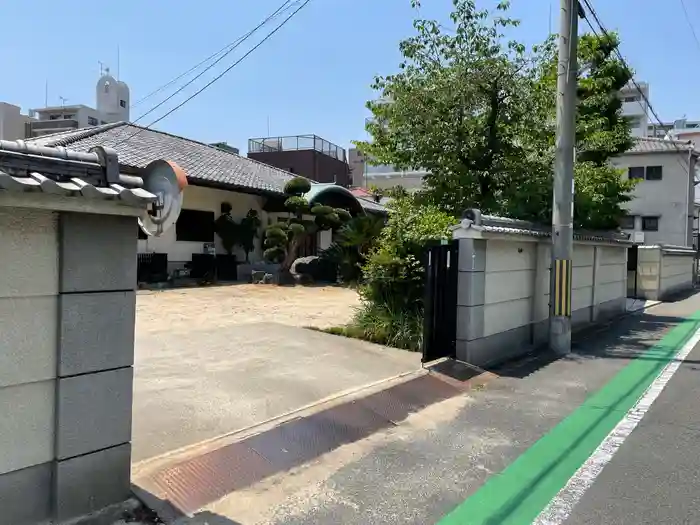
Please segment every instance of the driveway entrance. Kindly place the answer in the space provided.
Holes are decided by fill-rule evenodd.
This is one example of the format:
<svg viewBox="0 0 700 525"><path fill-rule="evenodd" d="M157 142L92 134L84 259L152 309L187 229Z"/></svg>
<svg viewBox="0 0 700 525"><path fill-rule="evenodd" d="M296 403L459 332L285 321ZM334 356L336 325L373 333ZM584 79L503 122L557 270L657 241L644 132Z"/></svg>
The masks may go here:
<svg viewBox="0 0 700 525"><path fill-rule="evenodd" d="M254 425L341 393L418 369L420 365L420 355L308 330L304 326L327 326L347 323L358 301L354 291L333 287L282 287L263 285L235 285L224 287L177 290L139 294L137 304L133 432L133 463L138 462Z"/></svg>

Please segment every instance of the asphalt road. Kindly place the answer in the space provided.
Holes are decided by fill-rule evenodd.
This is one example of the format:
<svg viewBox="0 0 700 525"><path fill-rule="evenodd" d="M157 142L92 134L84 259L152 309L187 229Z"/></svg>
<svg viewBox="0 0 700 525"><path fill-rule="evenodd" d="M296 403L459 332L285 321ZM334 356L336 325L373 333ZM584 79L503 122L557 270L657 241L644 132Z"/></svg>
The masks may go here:
<svg viewBox="0 0 700 525"><path fill-rule="evenodd" d="M688 299L651 308L646 313L616 321L608 329L579 338L572 357L553 361L544 356L498 372L502 375L484 388L430 407L393 429L338 449L296 470L263 481L202 509L202 517L216 517L226 524L310 525L338 523L351 524L392 524L527 525L575 472L590 452L608 433L604 426L598 429L598 443L588 435L577 459L567 458L566 433L560 428L576 411L600 409L583 405L618 378L618 373L641 361L634 358L648 352L685 319L700 310L700 295ZM700 391L695 382L700 378L700 350L695 348L615 456L574 508L565 524L700 524L700 453L700 415L694 410ZM500 487L483 497L490 484L508 478L513 468L521 468L502 488L517 495L499 506ZM560 447L554 467L548 450L532 453L547 436ZM608 418L616 423L623 415L615 416L619 400L629 403L630 395L620 396L606 406ZM483 502L498 509L490 518L483 510ZM468 511L454 519L454 510L464 508ZM478 501L472 514L469 510L469 501ZM544 474L540 477L531 476L539 468ZM641 395L635 390L631 404ZM558 442L551 439L558 432Z"/></svg>
<svg viewBox="0 0 700 525"><path fill-rule="evenodd" d="M568 525L610 524L621 525L687 525L700 523L700 347L696 346L683 363L641 421L603 470L564 523Z"/></svg>

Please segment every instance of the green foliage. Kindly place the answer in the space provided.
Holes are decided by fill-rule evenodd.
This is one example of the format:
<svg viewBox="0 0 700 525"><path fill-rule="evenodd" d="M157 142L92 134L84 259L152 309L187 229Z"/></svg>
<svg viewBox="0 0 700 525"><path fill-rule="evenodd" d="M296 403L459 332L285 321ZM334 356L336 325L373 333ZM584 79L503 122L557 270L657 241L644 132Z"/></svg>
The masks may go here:
<svg viewBox="0 0 700 525"><path fill-rule="evenodd" d="M411 312L421 310L424 292L424 274L423 257L428 243L451 238L450 226L456 222L452 217L434 206L418 204L413 196L407 195L393 200L389 205L389 219L377 242L377 249L371 253L364 268L364 284L361 290L364 300L376 305L384 305L391 311Z"/></svg>
<svg viewBox="0 0 700 525"><path fill-rule="evenodd" d="M352 216L346 211L316 204L312 208L304 196L311 188L309 181L301 177L297 177L287 182L285 186L285 193L289 196L285 201L285 206L290 213L290 217L266 228L264 243L266 249L263 255L266 261L281 264L281 271L287 272L296 258L298 250L307 236L315 234L319 231L339 228ZM313 221L305 220L303 216L309 214L314 217Z"/></svg>
<svg viewBox="0 0 700 525"><path fill-rule="evenodd" d="M291 196L301 196L309 192L311 188L311 184L309 180L303 177L295 177L287 182L284 187L284 193Z"/></svg>
<svg viewBox="0 0 700 525"><path fill-rule="evenodd" d="M236 245L240 246L245 253L246 262L248 261L249 255L255 248L255 239L257 238L261 223L256 210L251 209L239 223L231 216L232 206L228 203L224 202L221 206L222 213L215 222L215 231L222 241L222 244L227 254L231 255Z"/></svg>
<svg viewBox="0 0 700 525"><path fill-rule="evenodd" d="M508 2L500 2L494 13L477 9L474 0L453 0L452 28L433 20L415 20L415 34L399 44L403 59L396 73L376 78L373 86L383 97L367 104L374 117L366 126L373 140L356 144L375 162L405 169L425 168L428 172L420 199L458 218L466 208L475 207L490 213L541 222L551 221L552 179L555 144L556 47L553 37L530 50L503 35L519 22L507 17ZM633 187L608 166L609 158L628 150L632 143L629 122L622 115L618 90L628 82L632 74L614 55L620 40L613 36L582 35L578 57L580 67L577 133L576 199L575 226L588 229L614 228Z"/></svg>
<svg viewBox="0 0 700 525"><path fill-rule="evenodd" d="M301 215L308 212L309 204L307 200L303 197L297 196L293 196L288 198L285 202L285 207L292 213L296 215Z"/></svg>
<svg viewBox="0 0 700 525"><path fill-rule="evenodd" d="M249 255L255 248L255 241L261 226L261 221L256 210L251 209L241 221L239 229L239 243L245 253L245 261L249 262Z"/></svg>
<svg viewBox="0 0 700 525"><path fill-rule="evenodd" d="M324 331L328 333L366 340L378 344L414 351L420 351L422 340L422 314L419 310L409 311L392 310L385 305L377 305L370 303L364 303L358 311L352 321L347 326L332 327Z"/></svg>
<svg viewBox="0 0 700 525"><path fill-rule="evenodd" d="M354 285L360 282L362 275L362 269L369 255L374 248L384 225L382 219L377 217L368 215L353 218L345 224L338 230L330 247L321 254L322 258L332 264L337 268L340 281L345 284Z"/></svg>

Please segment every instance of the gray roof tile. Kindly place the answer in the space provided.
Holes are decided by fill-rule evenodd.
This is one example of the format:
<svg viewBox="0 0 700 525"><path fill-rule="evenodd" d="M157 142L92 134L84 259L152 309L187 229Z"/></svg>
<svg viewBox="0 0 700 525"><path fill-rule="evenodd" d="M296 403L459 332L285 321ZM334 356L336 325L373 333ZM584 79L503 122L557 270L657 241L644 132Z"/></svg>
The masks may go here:
<svg viewBox="0 0 700 525"><path fill-rule="evenodd" d="M121 165L137 168L144 168L155 159L167 159L175 162L187 173L188 177L194 184L198 181L222 184L233 189L237 188L269 193L282 194L286 182L295 176L282 170L212 146L185 138L123 122L47 135L27 140L27 142L47 146L64 146L76 151L87 151L92 147L99 145L115 149Z"/></svg>
<svg viewBox="0 0 700 525"><path fill-rule="evenodd" d="M634 140L634 146L624 154L637 153L672 152L688 152L695 149L692 144L686 141L670 140L658 138L646 137L639 137Z"/></svg>
<svg viewBox="0 0 700 525"><path fill-rule="evenodd" d="M484 215L481 217L482 225L476 226L471 220L463 220L457 225L452 230L473 228L480 231L495 233L546 238L552 236L552 227L547 225L541 225L525 221L504 217L489 215ZM573 235L574 239L579 241L600 242L615 244L631 244L628 235L622 232L615 231L607 232L592 232L579 230L575 230Z"/></svg>
<svg viewBox="0 0 700 525"><path fill-rule="evenodd" d="M116 175L120 183L110 183L110 174L109 161L101 160L101 155L96 152L79 152L61 147L55 148L32 144L21 141L0 141L0 193L42 193L65 197L82 197L87 199L117 201L126 206L145 208L148 204L156 200L157 196L139 187L134 181L119 177L118 169L111 175ZM124 187L124 183L133 187Z"/></svg>

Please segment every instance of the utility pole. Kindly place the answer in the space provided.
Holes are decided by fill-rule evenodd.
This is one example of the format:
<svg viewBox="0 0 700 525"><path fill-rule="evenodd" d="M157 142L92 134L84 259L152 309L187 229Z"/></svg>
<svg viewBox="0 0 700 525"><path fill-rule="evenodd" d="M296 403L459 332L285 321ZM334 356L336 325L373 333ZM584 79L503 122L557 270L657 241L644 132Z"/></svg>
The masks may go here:
<svg viewBox="0 0 700 525"><path fill-rule="evenodd" d="M573 268L573 196L576 98L577 94L577 57L579 5L577 0L561 0L560 27L558 42L558 63L556 113L556 144L553 191L552 238L552 261L550 275L550 348L559 354L568 354L571 349L571 296Z"/></svg>

